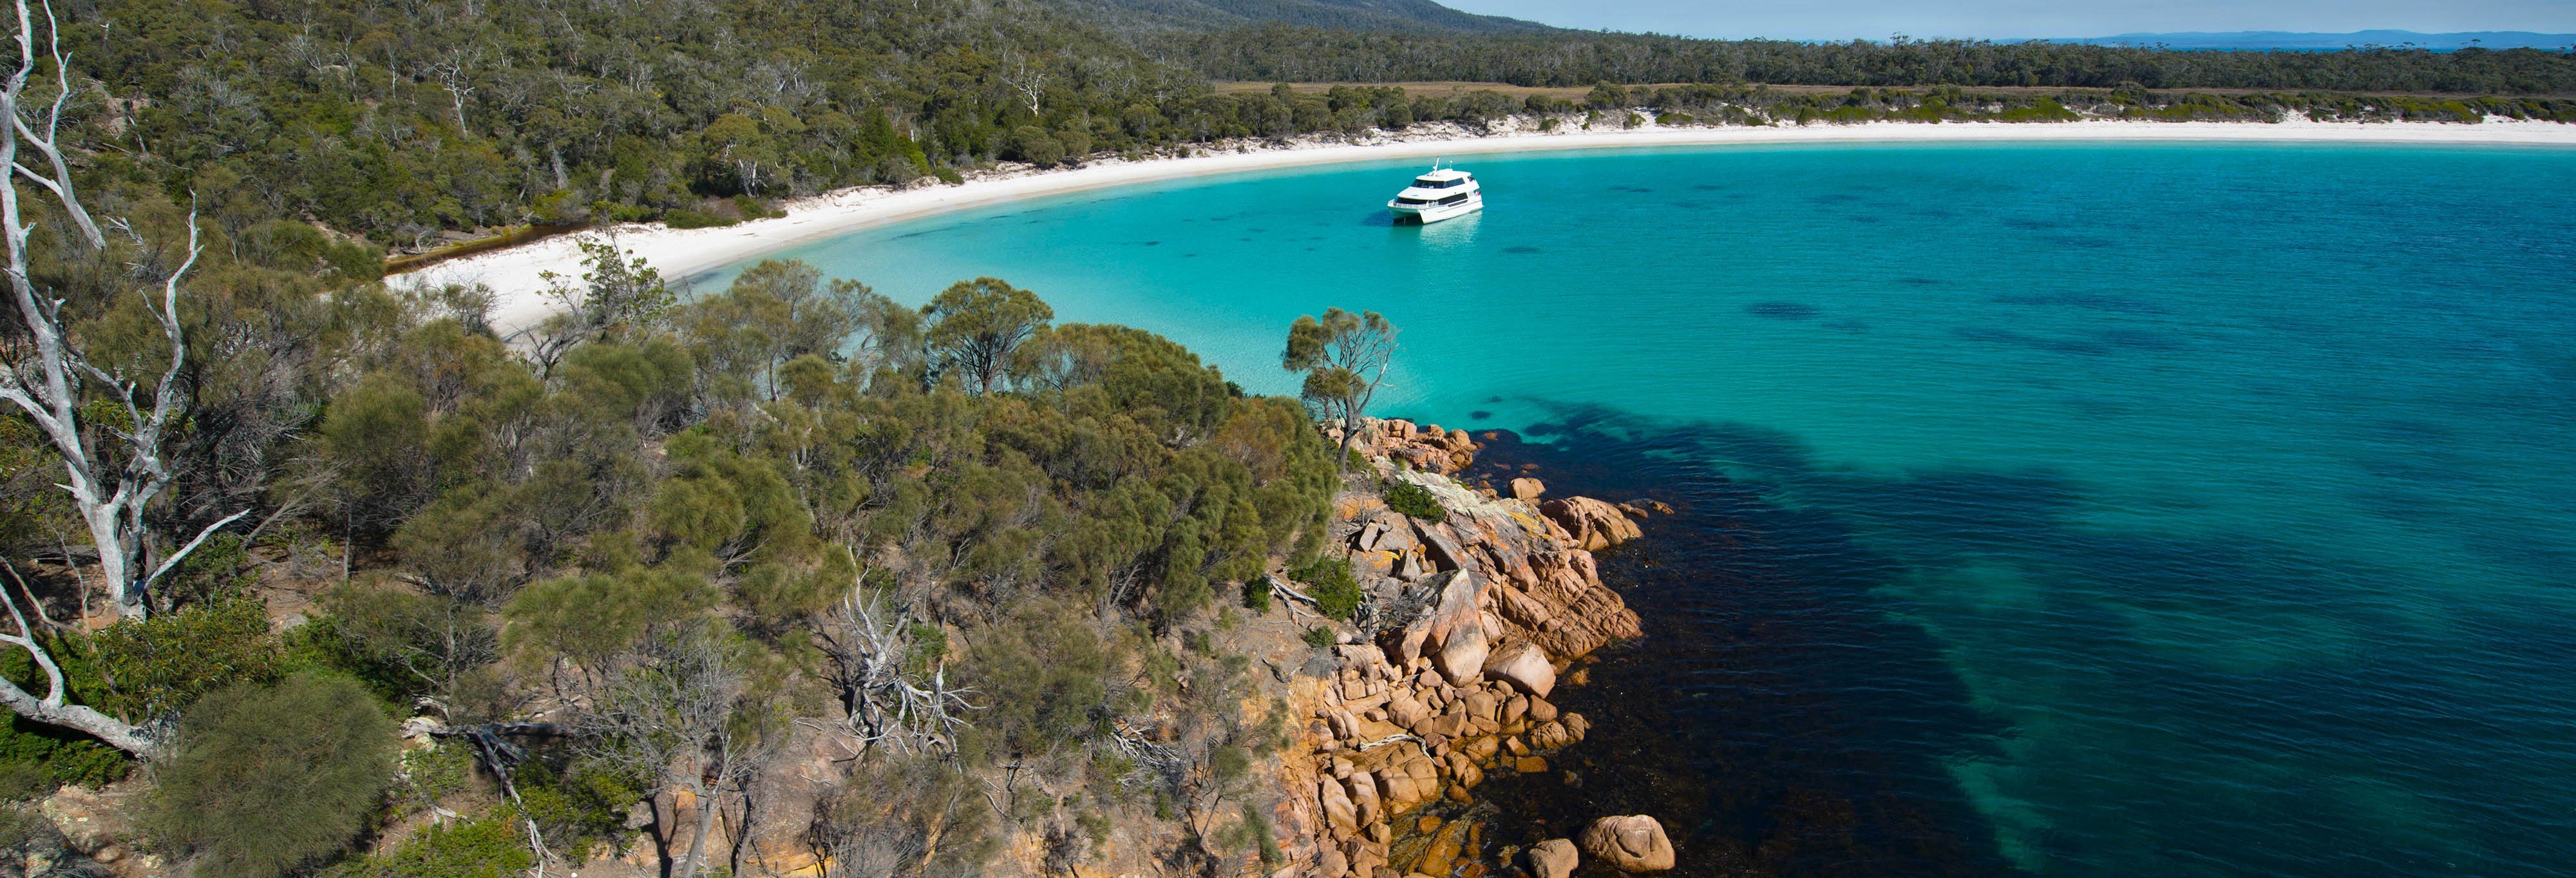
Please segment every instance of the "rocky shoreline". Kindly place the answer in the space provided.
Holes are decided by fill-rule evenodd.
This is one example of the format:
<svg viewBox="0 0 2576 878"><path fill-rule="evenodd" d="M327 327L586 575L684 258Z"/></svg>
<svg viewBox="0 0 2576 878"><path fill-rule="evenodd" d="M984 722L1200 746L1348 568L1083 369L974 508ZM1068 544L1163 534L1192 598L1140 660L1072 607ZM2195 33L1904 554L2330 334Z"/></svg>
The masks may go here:
<svg viewBox="0 0 2576 878"><path fill-rule="evenodd" d="M1548 756L1583 740L1591 724L1547 700L1557 687L1584 682L1583 661L1602 646L1641 635L1638 616L1599 577L1593 553L1642 535L1633 518L1652 514L1648 507L1580 497L1549 499L1536 478L1512 479L1508 494L1455 481L1480 447L1468 431L1366 418L1352 448L1368 465L1338 501L1331 537L1348 551L1368 601L1355 626L1340 633L1329 672L1298 687L1293 704L1307 720L1280 769L1278 823L1290 864L1278 875L1463 878L1516 873L1563 878L1585 857L1637 873L1673 868L1674 849L1651 815L1604 815L1577 840L1549 839L1522 851L1479 820L1473 790L1495 772L1548 773ZM1369 488L1375 484L1418 486L1437 503L1438 514L1398 513ZM1341 441L1338 426L1327 426L1326 439Z"/></svg>

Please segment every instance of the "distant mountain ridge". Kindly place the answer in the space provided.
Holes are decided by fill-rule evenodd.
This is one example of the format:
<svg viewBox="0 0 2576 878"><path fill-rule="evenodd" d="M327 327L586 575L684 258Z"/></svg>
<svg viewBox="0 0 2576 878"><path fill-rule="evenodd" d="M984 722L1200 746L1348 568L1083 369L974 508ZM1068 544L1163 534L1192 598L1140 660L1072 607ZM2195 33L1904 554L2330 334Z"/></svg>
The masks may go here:
<svg viewBox="0 0 2576 878"><path fill-rule="evenodd" d="M1524 20L1464 12L1427 0L1054 0L1060 6L1099 15L1119 25L1150 30L1210 31L1268 24L1363 32L1511 33L1526 34L1557 32L1558 28Z"/></svg>
<svg viewBox="0 0 2576 878"><path fill-rule="evenodd" d="M2490 49L2523 48L2566 49L2576 45L2576 34L2557 34L2515 31L2425 33L2402 30L2366 30L2346 33L2289 32L2275 31L2134 33L2088 38L2054 39L2047 42L2099 45L2199 49L2330 51L2362 46L2406 46L2443 51L2474 47Z"/></svg>

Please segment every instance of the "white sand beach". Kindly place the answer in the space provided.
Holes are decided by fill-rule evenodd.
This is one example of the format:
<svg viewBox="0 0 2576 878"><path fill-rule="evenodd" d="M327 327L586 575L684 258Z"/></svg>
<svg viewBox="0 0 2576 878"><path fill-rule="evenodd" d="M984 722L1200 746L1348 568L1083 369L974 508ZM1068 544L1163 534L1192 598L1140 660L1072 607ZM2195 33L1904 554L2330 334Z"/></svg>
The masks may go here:
<svg viewBox="0 0 2576 878"><path fill-rule="evenodd" d="M637 223L614 229L619 245L645 258L668 278L684 278L787 247L864 228L1018 199L1162 180L1344 162L1576 149L1868 142L2019 141L2232 141L2545 146L2576 147L2576 125L2492 118L2481 124L2316 122L2293 116L2283 123L2096 121L2053 123L1878 123L1784 127L1644 127L1635 130L1543 132L1503 125L1480 137L1452 126L1418 126L1401 135L1335 140L1303 139L1280 144L1222 144L1201 148L1189 157L1095 160L1080 168L1043 171L1020 167L974 173L961 185L940 185L926 179L909 188L862 187L787 203L788 215L720 228L684 230ZM494 324L505 332L528 325L549 312L544 272L577 278L583 271L573 235L442 262L393 279L398 284L483 283L495 292Z"/></svg>

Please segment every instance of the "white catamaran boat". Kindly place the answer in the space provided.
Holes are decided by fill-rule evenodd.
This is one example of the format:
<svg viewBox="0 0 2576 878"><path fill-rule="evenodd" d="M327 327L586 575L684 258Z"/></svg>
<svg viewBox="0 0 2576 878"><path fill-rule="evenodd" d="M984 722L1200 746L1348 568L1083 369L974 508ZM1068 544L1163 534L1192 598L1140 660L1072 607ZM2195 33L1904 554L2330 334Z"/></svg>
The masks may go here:
<svg viewBox="0 0 2576 878"><path fill-rule="evenodd" d="M1482 210L1483 204L1480 187L1472 174L1451 168L1440 168L1435 164L1434 169L1421 175L1389 202L1388 206L1399 222L1410 219L1423 223L1435 222Z"/></svg>

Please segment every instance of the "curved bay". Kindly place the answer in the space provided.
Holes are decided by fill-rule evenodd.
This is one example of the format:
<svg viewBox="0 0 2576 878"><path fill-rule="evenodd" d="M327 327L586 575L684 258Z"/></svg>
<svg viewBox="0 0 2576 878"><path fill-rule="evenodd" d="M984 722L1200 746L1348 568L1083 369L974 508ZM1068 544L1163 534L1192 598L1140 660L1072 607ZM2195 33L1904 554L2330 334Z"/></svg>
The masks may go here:
<svg viewBox="0 0 2576 878"><path fill-rule="evenodd" d="M1808 147L1468 158L1490 199L1483 214L1424 228L1391 226L1378 206L1414 166L1382 163L1154 185L959 214L809 245L787 253L917 303L951 280L990 274L1039 291L1065 320L1138 324L1187 343L1254 391L1292 391L1275 358L1286 324L1330 305L1383 311L1405 331L1399 371L1380 409L1449 424L1517 431L1493 457L1534 464L1556 488L1665 497L1686 509L1604 563L1648 619L1649 639L1609 653L1570 704L1603 717L1603 730L1546 775L1495 781L1525 826L1633 804L1663 812L1695 874L2548 875L2576 857L2576 503L2576 217L2576 150L2210 145Z"/></svg>

